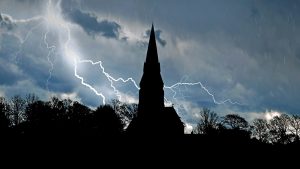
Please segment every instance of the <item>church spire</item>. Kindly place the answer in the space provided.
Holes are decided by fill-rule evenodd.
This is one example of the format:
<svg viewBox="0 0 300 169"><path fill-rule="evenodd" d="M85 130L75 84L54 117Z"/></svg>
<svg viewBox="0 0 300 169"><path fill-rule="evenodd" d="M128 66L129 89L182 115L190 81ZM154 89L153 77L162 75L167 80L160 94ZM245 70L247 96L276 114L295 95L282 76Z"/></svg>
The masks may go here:
<svg viewBox="0 0 300 169"><path fill-rule="evenodd" d="M154 27L152 23L152 26L149 41L147 54L145 63L144 64L144 72L141 79L140 83L139 100L139 112L144 112L149 113L149 111L155 112L159 112L164 106L164 95L163 86L164 86L162 78L160 72L160 64L158 58L157 48L156 44Z"/></svg>
<svg viewBox="0 0 300 169"><path fill-rule="evenodd" d="M154 134L163 135L167 133L176 134L184 134L184 126L176 112L174 108L171 107L167 108L164 105L164 84L161 76L160 69L160 64L158 58L157 48L156 44L154 27L152 23L146 59L144 63L144 71L140 83L139 96L139 100L137 116L133 118L130 124L127 128L128 133L139 134Z"/></svg>
<svg viewBox="0 0 300 169"><path fill-rule="evenodd" d="M158 56L156 43L155 34L153 23L152 24L152 25L150 33L150 37L148 47L147 53L146 62L151 63L158 63Z"/></svg>

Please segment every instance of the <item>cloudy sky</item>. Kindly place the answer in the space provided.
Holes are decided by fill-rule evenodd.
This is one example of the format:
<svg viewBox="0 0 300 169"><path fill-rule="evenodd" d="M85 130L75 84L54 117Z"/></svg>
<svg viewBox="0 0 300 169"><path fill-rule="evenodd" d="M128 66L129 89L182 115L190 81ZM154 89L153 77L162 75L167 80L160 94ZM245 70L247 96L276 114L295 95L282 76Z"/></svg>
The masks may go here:
<svg viewBox="0 0 300 169"><path fill-rule="evenodd" d="M162 74L166 88L165 89L166 104L174 104L179 114L188 125L194 125L199 117L200 107L209 107L221 115L229 113L237 113L250 120L257 117L267 117L273 113L282 113L295 114L300 113L300 87L300 2L291 0L245 0L241 1L229 0L191 0L187 1L165 0L122 0L91 0L87 1L75 0L65 0L61 2L57 0L0 0L0 96L9 97L17 94L22 95L29 93L35 93L42 99L46 100L53 96L77 100L92 107L108 102L116 97L125 102L138 102L138 85L141 77L146 54L149 32L152 22L155 26Z"/></svg>

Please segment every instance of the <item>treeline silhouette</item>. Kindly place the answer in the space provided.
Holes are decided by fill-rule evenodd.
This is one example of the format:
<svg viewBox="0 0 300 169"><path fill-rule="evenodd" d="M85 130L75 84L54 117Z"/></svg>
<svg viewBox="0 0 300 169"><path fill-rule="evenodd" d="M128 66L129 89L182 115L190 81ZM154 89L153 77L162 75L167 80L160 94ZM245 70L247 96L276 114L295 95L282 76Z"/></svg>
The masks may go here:
<svg viewBox="0 0 300 169"><path fill-rule="evenodd" d="M122 103L117 100L112 100L110 105L102 105L93 110L86 106L76 101L73 101L69 99L60 99L56 97L52 97L50 101L42 101L38 99L38 97L33 94L29 94L24 98L19 96L15 96L8 100L2 97L0 99L0 113L1 135L16 136L95 136L99 136L103 135L108 136L120 135L124 134L125 128L137 112L137 104L130 104Z"/></svg>
<svg viewBox="0 0 300 169"><path fill-rule="evenodd" d="M0 129L1 137L6 136L98 136L117 136L126 135L126 128L132 119L137 115L138 105L123 103L117 100L112 100L110 104L99 106L94 110L78 102L67 99L60 99L56 97L52 97L49 101L40 101L37 96L33 94L29 94L25 97L15 96L9 99L2 97L0 99ZM256 119L250 124L242 117L237 114L230 114L220 117L213 111L204 107L200 112L200 117L197 126L193 129L192 133L182 136L183 139L192 140L192 142L202 140L222 142L228 142L241 144L276 145L299 145L300 123L300 116L283 114L268 121L265 119Z"/></svg>
<svg viewBox="0 0 300 169"><path fill-rule="evenodd" d="M228 114L223 117L219 117L216 113L207 108L203 108L200 112L200 119L195 129L193 129L192 134L201 134L210 137L218 137L225 140L225 141L246 142L266 144L279 145L295 144L299 144L300 120L300 115L291 115L283 114L279 116L276 116L268 121L268 120L261 118L257 118L253 120L252 124L250 124L242 117L237 114Z"/></svg>

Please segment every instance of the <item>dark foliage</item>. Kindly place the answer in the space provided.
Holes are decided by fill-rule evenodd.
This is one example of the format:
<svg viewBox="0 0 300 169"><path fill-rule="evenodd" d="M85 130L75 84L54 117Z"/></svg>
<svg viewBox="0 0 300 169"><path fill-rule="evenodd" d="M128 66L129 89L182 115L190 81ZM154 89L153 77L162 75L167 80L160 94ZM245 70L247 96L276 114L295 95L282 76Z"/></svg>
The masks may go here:
<svg viewBox="0 0 300 169"><path fill-rule="evenodd" d="M61 100L57 98L53 98L48 102L37 100L30 102L26 102L24 112L19 113L25 118L17 125L14 124L14 118L9 116L11 112L10 105L3 97L0 101L0 118L1 124L0 133L2 140L7 141L4 148L11 152L30 152L36 149L42 148L39 153L51 152L56 153L63 150L68 151L68 154L75 154L83 148L95 153L100 151L103 156L107 153L119 152L120 155L129 152L139 154L148 152L155 153L167 150L167 154L155 154L160 156L169 155L176 155L180 150L185 154L192 154L192 152L202 152L198 155L207 158L209 154L231 154L232 157L239 158L238 154L247 154L256 153L255 159L259 159L265 156L271 157L275 154L293 152L298 150L300 144L296 134L299 132L291 127L287 128L292 122L297 130L296 122L297 118L286 115L275 118L270 121L259 119L254 120L253 126L247 128L243 127L235 127L224 125L224 117L220 117L214 112L208 109L203 109L200 113L200 117L199 122L192 134L178 135L170 132L176 131L172 128L178 126L171 123L161 128L165 133L164 135L149 135L145 134L137 135L131 135L126 132L126 123L136 117L136 106L119 102L117 104L100 106L94 110L78 102L69 100ZM169 115L175 114L171 112Z"/></svg>
<svg viewBox="0 0 300 169"><path fill-rule="evenodd" d="M8 134L8 130L10 125L10 121L8 116L9 112L9 105L7 104L5 99L1 97L0 100L0 135L5 134L3 135Z"/></svg>
<svg viewBox="0 0 300 169"><path fill-rule="evenodd" d="M1 134L9 134L13 136L40 136L55 137L60 136L64 137L73 136L99 136L103 135L107 136L112 135L121 135L124 131L125 122L127 122L135 111L130 107L134 107L134 105L125 104L121 104L122 110L121 112L117 112L109 105L99 106L96 110L92 110L88 107L78 102L67 99L61 100L55 97L47 102L39 100L33 95L27 95L25 100L19 96L12 97L10 104L8 104L4 98L0 98L0 130Z"/></svg>
<svg viewBox="0 0 300 169"><path fill-rule="evenodd" d="M4 98L0 98L0 134L14 136L48 136L52 137L61 136L94 136L99 137L106 136L125 136L128 124L137 117L138 105L123 103L117 100L113 100L112 105L102 105L94 110L78 102L67 99L61 100L55 97L47 102L39 100L33 95L28 95L25 100L19 96L17 96L8 101ZM299 129L300 123L299 116L295 115L290 116L285 114L275 117L269 121L262 119L255 119L251 125L243 118L236 114L229 114L223 117L219 117L216 113L204 107L200 112L200 118L198 124L193 130L192 134L199 137L205 138L222 140L226 142L246 143L250 142L254 143L276 145L294 145L299 143ZM162 130L165 136L171 136L175 134L170 131L177 131L182 130L173 128L181 125L174 123L178 117L171 117L175 114L172 108L167 109L161 117L156 117L166 121L164 127L156 126L153 123L149 124ZM173 123L167 123L168 119ZM177 123L181 123L180 119Z"/></svg>
<svg viewBox="0 0 300 169"><path fill-rule="evenodd" d="M123 131L124 124L122 121L120 116L116 113L112 107L108 105L104 105L97 108L95 112L95 120L96 124L98 124L97 128L99 133L105 135L118 135L122 133Z"/></svg>
<svg viewBox="0 0 300 169"><path fill-rule="evenodd" d="M205 108L200 111L200 119L196 127L193 131L193 133L198 134L210 135L214 135L217 134L219 128L221 124L219 122L219 118L215 112L208 110L210 109Z"/></svg>

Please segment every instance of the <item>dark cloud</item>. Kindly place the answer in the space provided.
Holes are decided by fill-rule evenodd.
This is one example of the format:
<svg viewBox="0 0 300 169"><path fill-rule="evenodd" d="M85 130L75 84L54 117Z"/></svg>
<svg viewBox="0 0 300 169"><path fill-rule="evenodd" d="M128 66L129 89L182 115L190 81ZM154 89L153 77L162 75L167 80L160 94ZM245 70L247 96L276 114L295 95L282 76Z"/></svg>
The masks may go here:
<svg viewBox="0 0 300 169"><path fill-rule="evenodd" d="M80 10L75 8L65 7L63 2L62 7L64 11L65 16L73 22L77 24L82 27L87 34L94 36L99 35L109 38L113 38L118 39L119 37L119 31L122 27L117 23L113 21L105 20L101 20L96 16L92 13L88 12L84 12Z"/></svg>
<svg viewBox="0 0 300 169"><path fill-rule="evenodd" d="M160 30L155 30L156 39L158 43L164 47L167 43L166 40L162 39L161 36L162 31ZM147 30L146 31L146 36L144 37L149 38L150 36L150 29L149 29Z"/></svg>
<svg viewBox="0 0 300 169"><path fill-rule="evenodd" d="M157 43L164 46L164 50L159 50L163 77L166 85L171 85L179 81L181 77L187 75L192 78L185 82L194 82L201 81L214 96L217 101L222 101L228 98L246 104L243 106L231 105L226 110L238 112L242 111L247 112L258 111L263 113L266 109L270 109L286 112L299 112L300 109L297 102L300 98L299 88L300 84L299 72L300 56L300 28L300 1L288 0L261 1L251 0L237 2L233 0L224 1L218 0L192 0L187 3L182 1L145 1L127 0L122 2L114 0L91 0L87 1L77 0L63 0L60 5L65 19L79 26L81 30L73 29L72 36L78 46L81 56L95 61L101 59L107 71L116 77L132 77L138 81L141 75L146 48L140 48L138 45L147 46L150 30L145 31L144 25L149 25L153 20L160 29L156 30ZM4 13L0 15L0 89L6 93L16 94L24 89L24 85L20 82L19 86L8 89L2 87L13 86L26 78L29 87L44 90L46 81L49 75L50 64L47 60L48 50L43 41L43 35L47 30L42 26L29 32L41 20L29 18L44 15L48 1L28 0L0 0L0 11ZM85 103L96 105L102 100L88 89L80 85L80 81L74 77L73 67L67 68L61 55L51 57L51 60L55 61L52 77L49 82L49 88L53 93L77 92ZM198 86L187 91L183 89L175 89L180 97L179 93L183 90L183 98L199 107L205 106L214 109L219 108L220 112L226 111L219 105L214 104L210 96ZM82 71L78 71L86 80L99 88L103 86L108 86L105 79L98 76L101 72L94 70L90 70L92 66L86 65ZM119 40L110 45L105 42L94 41L93 36L100 36ZM47 39L50 44L62 45L57 38L52 39L49 32ZM114 18L118 18L122 21L122 25L109 19L101 19L100 14ZM187 115L185 117L187 121L193 122L194 116ZM171 98L174 93L165 89L165 94ZM19 63L15 65L14 60L16 56L21 58ZM136 34L133 39L125 30ZM130 42L137 39L138 43L121 43ZM64 43L64 36L59 35ZM52 1L53 5L59 1ZM54 30L53 34L59 34ZM27 41L21 41L28 37ZM161 36L166 34L172 36Z"/></svg>
<svg viewBox="0 0 300 169"><path fill-rule="evenodd" d="M19 40L15 36L6 34L4 34L0 36L0 79L0 84L10 85L14 83L21 78L20 74L20 70L18 68L12 61L15 57L16 53L16 51L18 51Z"/></svg>
<svg viewBox="0 0 300 169"><path fill-rule="evenodd" d="M0 28L8 30L12 30L16 25L14 24L12 18L10 16L3 14L0 13Z"/></svg>
<svg viewBox="0 0 300 169"><path fill-rule="evenodd" d="M0 84L5 85L10 85L14 84L14 83L22 78L19 73L15 71L18 71L16 66L15 65L6 63L2 60L0 60Z"/></svg>

